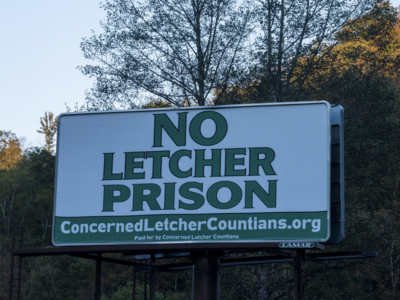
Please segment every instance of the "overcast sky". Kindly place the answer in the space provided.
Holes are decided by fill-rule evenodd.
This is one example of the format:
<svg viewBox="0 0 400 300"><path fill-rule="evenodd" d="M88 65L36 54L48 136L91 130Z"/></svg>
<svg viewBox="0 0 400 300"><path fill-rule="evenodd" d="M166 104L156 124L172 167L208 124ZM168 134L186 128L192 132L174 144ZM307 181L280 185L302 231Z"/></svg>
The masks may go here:
<svg viewBox="0 0 400 300"><path fill-rule="evenodd" d="M40 119L46 111L51 112L57 115L66 111L66 104L72 108L76 103L84 104L84 91L91 88L93 81L81 74L77 67L89 63L83 57L79 48L82 38L91 36L91 31L101 32L99 21L105 18L105 13L99 6L100 0L59 0L55 1L45 0L10 0L2 2L0 13L0 130L12 130L19 138L26 137L25 147L43 145L44 141L43 135L36 132L40 127ZM400 5L400 0L391 0L394 6Z"/></svg>

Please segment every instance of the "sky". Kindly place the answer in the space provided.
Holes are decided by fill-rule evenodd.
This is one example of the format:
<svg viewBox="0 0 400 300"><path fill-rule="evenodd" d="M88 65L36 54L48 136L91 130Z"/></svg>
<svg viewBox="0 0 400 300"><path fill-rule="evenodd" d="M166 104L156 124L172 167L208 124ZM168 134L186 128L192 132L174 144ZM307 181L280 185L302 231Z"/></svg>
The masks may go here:
<svg viewBox="0 0 400 300"><path fill-rule="evenodd" d="M99 6L99 0L59 0L55 1L45 0L14 0L2 2L0 13L0 130L12 130L19 138L25 137L25 147L32 146L41 146L44 142L44 135L36 132L40 129L40 118L44 116L45 112L53 112L56 116L66 111L66 104L72 108L76 102L84 104L85 91L91 88L93 80L81 74L77 67L89 63L83 56L80 49L81 38L91 36L92 29L96 32L101 32L99 21L105 18L105 12Z"/></svg>
<svg viewBox="0 0 400 300"><path fill-rule="evenodd" d="M85 91L90 89L93 84L93 80L81 74L77 67L91 63L83 57L80 48L82 38L91 36L91 30L101 34L100 20L105 20L106 13L100 7L100 0L34 0L9 0L2 2L0 13L0 130L9 130L16 134L18 138L24 138L24 148L32 146L42 146L44 142L44 136L36 131L40 129L40 118L44 116L46 111L58 115L66 111L66 104L72 108L77 102L80 106L84 103ZM400 5L400 0L390 1L395 7Z"/></svg>

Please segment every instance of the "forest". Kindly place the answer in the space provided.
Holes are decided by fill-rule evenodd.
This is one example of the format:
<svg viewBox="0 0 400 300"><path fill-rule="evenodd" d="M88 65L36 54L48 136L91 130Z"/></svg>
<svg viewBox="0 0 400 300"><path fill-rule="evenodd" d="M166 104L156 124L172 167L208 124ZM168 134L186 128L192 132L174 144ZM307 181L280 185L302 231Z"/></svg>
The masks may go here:
<svg viewBox="0 0 400 300"><path fill-rule="evenodd" d="M229 12L231 1L213 1L221 6L223 25L220 32L212 22L205 27L209 30L204 36L221 40L209 51L197 51L195 57L184 53L190 29L184 21L173 27L165 22L177 19L168 14L175 11L172 6L167 6L171 11L164 10L157 3L172 4L175 0L145 1L149 6L133 7L130 1L105 1L103 8L108 12L103 35L84 39L81 45L84 56L99 63L79 68L97 81L87 94L85 106L73 108L78 111L216 105L231 105L252 103L323 100L345 107L345 165L346 237L340 245L326 246L326 251L366 250L379 252L379 258L367 260L339 260L324 264L308 262L303 265L303 287L305 299L400 299L400 293L400 55L400 21L398 11L387 1L347 1L365 4L354 9L342 6L346 1L290 1L286 3L302 4L303 11L284 6L282 1L262 0L256 10L249 10L245 2L241 10ZM51 241L56 152L55 145L57 118L47 111L37 127L45 138L45 146L24 148L21 140L6 128L0 130L0 299L8 299L10 253L13 224L24 227L24 248L53 248ZM24 258L21 299L94 299L95 265L93 261L67 256L48 256ZM221 299L244 300L293 299L293 265L288 263L272 264L226 267L221 269ZM129 267L103 263L102 300L119 300L132 299L133 272ZM191 299L192 271L182 271L178 273L156 273L156 299L176 300ZM137 274L137 299L143 299L145 275ZM152 23L142 15L147 9L161 14ZM217 20L212 8L204 4L204 12L209 20ZM326 10L327 3L336 3L327 10L333 15L328 26ZM170 28L171 34L166 39L162 29ZM185 261L183 257L168 260L168 262ZM124 30L123 26L133 26L135 30ZM260 252L240 255L264 255ZM251 39L254 29L259 36ZM181 32L174 32L173 28L183 28ZM295 34L287 28L297 28ZM152 38L150 34L158 34L159 38ZM160 58L156 62L151 53ZM161 48L161 43L172 48ZM109 257L119 258L116 253ZM125 51L129 45L131 52Z"/></svg>

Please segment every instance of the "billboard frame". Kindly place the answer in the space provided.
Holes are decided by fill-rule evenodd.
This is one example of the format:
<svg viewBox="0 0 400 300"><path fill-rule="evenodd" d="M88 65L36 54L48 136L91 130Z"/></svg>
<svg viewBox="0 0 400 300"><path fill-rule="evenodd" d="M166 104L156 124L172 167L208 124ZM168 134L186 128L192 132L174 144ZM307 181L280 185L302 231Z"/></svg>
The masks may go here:
<svg viewBox="0 0 400 300"><path fill-rule="evenodd" d="M68 243L58 244L54 242L55 232L56 204L59 158L59 151L56 151L55 183L54 190L52 238L52 244L57 247L67 247L73 246L77 247L86 246L112 246L135 245L159 245L160 250L166 247L165 245L177 246L172 248L176 250L182 249L182 245L192 244L199 245L210 245L221 245L220 249L224 248L223 244L241 244L243 249L247 248L244 244L267 244L295 242L302 243L307 242L322 243L328 241L331 235L331 217L330 190L331 168L331 115L330 117L331 104L326 101L308 101L306 102L264 103L233 105L209 106L193 107L165 108L155 108L145 109L101 111L89 112L83 112L63 113L58 116L57 138L56 149L59 150L61 124L60 119L65 116L79 116L86 115L109 114L135 113L148 112L162 112L188 110L207 110L244 108L249 107L289 106L322 105L326 105L327 109L327 118L329 121L327 125L327 130L328 134L327 141L327 187L327 219L326 223L327 229L327 233L326 238L319 240L304 239L304 240L285 239L251 240L220 240L216 241L214 240L207 242L203 240L199 241L170 241L148 242L120 242L92 243ZM144 217L147 215L140 215Z"/></svg>

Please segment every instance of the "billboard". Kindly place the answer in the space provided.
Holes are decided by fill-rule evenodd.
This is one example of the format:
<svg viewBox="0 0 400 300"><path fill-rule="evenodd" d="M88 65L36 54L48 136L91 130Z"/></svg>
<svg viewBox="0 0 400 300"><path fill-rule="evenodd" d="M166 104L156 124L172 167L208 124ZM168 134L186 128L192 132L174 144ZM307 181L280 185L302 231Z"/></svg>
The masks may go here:
<svg viewBox="0 0 400 300"><path fill-rule="evenodd" d="M328 240L330 233L330 103L316 102L199 107L172 109L153 109L61 114L58 120L56 183L54 205L53 244L57 246L78 245L157 243L289 242L294 241L322 242Z"/></svg>

